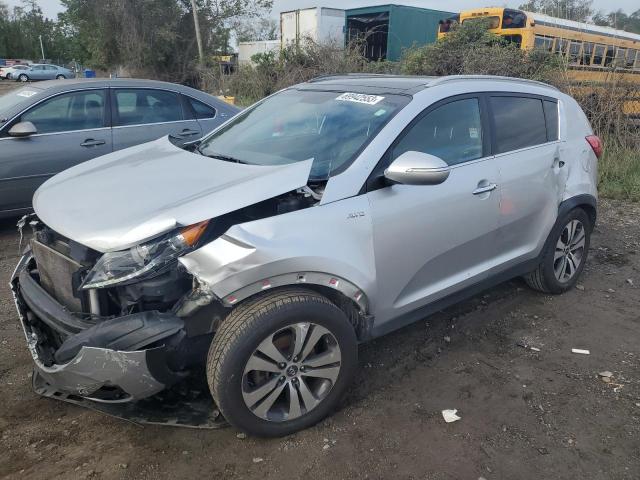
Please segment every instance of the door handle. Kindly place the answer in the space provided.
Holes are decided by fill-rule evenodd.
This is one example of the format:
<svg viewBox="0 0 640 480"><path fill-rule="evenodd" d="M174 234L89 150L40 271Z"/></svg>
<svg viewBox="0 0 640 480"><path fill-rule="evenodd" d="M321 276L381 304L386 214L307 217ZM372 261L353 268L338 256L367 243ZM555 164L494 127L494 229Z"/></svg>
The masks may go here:
<svg viewBox="0 0 640 480"><path fill-rule="evenodd" d="M490 192L496 189L497 188L497 184L493 183L488 184L488 185L476 188L472 193L474 194L472 195L479 195L485 193Z"/></svg>
<svg viewBox="0 0 640 480"><path fill-rule="evenodd" d="M186 137L196 135L200 133L201 132L194 130L186 129L177 135L181 137Z"/></svg>
<svg viewBox="0 0 640 480"><path fill-rule="evenodd" d="M81 146L86 147L92 147L102 145L104 145L106 142L103 140L86 139L83 143L80 144Z"/></svg>

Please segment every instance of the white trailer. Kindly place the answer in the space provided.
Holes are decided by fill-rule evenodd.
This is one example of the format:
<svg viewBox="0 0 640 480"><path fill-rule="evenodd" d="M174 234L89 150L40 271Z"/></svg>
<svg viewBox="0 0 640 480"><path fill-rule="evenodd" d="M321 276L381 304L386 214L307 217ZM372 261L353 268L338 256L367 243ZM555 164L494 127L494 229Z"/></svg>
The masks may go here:
<svg viewBox="0 0 640 480"><path fill-rule="evenodd" d="M342 48L344 44L345 10L322 7L312 8L283 12L280 15L281 41L282 48L292 44L297 45L307 37L317 43L324 44L331 44Z"/></svg>
<svg viewBox="0 0 640 480"><path fill-rule="evenodd" d="M260 53L266 53L272 51L279 50L280 46L280 40L268 40L264 41L239 42L238 47L238 64L251 64L253 63L251 59L253 55Z"/></svg>

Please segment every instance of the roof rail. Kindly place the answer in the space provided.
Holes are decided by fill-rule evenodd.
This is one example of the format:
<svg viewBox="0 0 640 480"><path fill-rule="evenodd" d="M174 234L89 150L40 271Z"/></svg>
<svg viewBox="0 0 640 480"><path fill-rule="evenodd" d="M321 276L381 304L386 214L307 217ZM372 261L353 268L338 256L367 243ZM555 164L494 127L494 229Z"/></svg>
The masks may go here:
<svg viewBox="0 0 640 480"><path fill-rule="evenodd" d="M429 83L429 87L451 82L469 80L488 80L493 81L514 83L514 82L546 87L551 89L558 90L555 86L542 82L533 80L514 77L483 75L449 75L451 76L436 77L433 81Z"/></svg>
<svg viewBox="0 0 640 480"><path fill-rule="evenodd" d="M313 83L319 81L326 80L332 78L342 78L346 77L353 78L418 78L431 79L436 77L420 76L421 75L413 76L388 74L368 73L347 73L343 74L327 74L318 76L311 79L306 82Z"/></svg>

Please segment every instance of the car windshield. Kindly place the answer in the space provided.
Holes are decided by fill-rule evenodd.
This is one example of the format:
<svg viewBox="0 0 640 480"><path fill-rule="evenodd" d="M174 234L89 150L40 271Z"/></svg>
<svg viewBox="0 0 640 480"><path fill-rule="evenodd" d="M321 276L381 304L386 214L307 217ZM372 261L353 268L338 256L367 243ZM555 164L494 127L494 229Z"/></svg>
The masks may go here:
<svg viewBox="0 0 640 480"><path fill-rule="evenodd" d="M310 178L317 180L325 179L347 167L355 157L396 113L409 102L410 97L398 95L374 95L346 92L333 92L290 89L277 94L253 106L233 119L224 127L216 131L202 142L198 150L205 156L255 165L279 165L314 159Z"/></svg>
<svg viewBox="0 0 640 480"><path fill-rule="evenodd" d="M0 121L4 120L3 114L12 108L20 103L25 101L30 97L40 92L41 90L30 86L15 90L0 96Z"/></svg>

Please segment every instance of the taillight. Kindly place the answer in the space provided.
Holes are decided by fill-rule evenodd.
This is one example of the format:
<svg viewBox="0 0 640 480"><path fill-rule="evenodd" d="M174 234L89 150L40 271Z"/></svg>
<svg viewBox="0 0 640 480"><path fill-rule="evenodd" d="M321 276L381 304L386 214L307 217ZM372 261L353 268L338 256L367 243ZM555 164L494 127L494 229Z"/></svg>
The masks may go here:
<svg viewBox="0 0 640 480"><path fill-rule="evenodd" d="M593 150L597 158L600 158L602 154L603 150L603 146L602 142L598 136L594 135L590 135L586 137L586 140L589 144Z"/></svg>

